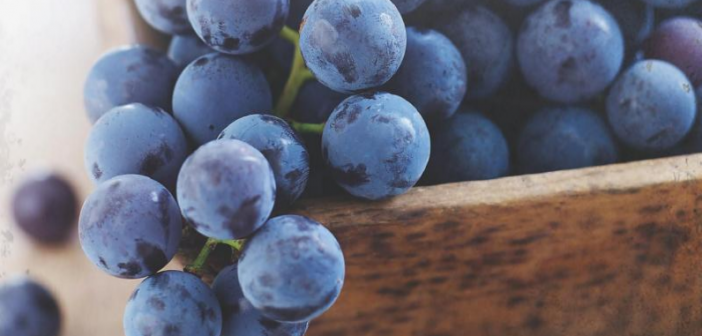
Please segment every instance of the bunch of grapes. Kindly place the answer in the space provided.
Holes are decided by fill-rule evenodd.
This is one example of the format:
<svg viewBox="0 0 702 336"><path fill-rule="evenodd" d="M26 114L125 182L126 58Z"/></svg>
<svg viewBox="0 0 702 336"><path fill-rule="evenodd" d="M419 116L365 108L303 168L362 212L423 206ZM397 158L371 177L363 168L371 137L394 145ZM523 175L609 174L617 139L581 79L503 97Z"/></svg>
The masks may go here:
<svg viewBox="0 0 702 336"><path fill-rule="evenodd" d="M304 335L309 322L332 307L344 284L345 262L339 243L330 231L311 218L285 214L301 197L324 197L343 191L365 200L381 200L404 194L416 185L493 179L513 174L537 173L602 165L623 161L702 151L702 121L697 116L697 93L702 93L702 0L134 0L142 16L154 28L173 37L167 54L142 45L125 46L107 53L92 67L85 86L85 105L93 127L85 149L85 166L97 186L80 211L79 235L84 252L97 267L114 276L129 279L146 278L129 299L123 320L126 336L161 335ZM37 284L23 278L0 288L0 335L47 335L51 332L21 333L17 321L27 320L25 310L10 311L7 296L26 303L27 311L46 311L33 317L36 324L56 329L59 313L51 296ZM198 256L182 271L161 271L182 247L183 233L194 230L207 239ZM218 246L232 250L231 262L219 272L211 287L201 280L211 254ZM23 228L51 241L53 233L37 229L50 212L38 216L26 215Z"/></svg>

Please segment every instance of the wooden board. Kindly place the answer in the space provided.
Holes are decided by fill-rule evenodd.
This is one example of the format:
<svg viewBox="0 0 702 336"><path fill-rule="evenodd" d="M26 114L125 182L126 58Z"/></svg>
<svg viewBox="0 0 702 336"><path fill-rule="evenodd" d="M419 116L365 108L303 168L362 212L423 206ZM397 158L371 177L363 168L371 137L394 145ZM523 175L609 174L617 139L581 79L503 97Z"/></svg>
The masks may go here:
<svg viewBox="0 0 702 336"><path fill-rule="evenodd" d="M299 211L328 225L339 238L347 258L347 282L340 300L332 310L312 325L310 335L485 336L610 336L631 335L672 336L699 335L702 331L702 249L700 242L702 227L702 156L692 156L533 176L515 177L494 181L458 184L416 189L407 195L382 203L337 200L310 202L302 205Z"/></svg>

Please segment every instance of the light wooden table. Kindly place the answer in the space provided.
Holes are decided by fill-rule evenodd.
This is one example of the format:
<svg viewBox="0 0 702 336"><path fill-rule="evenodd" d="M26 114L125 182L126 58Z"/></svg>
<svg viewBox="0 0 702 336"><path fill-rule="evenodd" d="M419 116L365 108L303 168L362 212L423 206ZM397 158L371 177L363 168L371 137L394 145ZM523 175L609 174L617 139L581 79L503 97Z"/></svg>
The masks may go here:
<svg viewBox="0 0 702 336"><path fill-rule="evenodd" d="M79 336L122 336L122 312L129 295L138 282L115 279L100 272L84 257L76 238L67 246L60 248L46 248L32 244L12 223L9 208L10 192L25 173L38 169L55 169L69 177L84 198L93 187L83 169L83 146L90 127L83 108L82 92L83 82L92 63L107 49L127 42L133 38L129 33L130 22L125 0L70 0L66 1L46 0L0 0L0 124L0 282L15 274L28 273L48 286L57 295L65 317L62 335Z"/></svg>

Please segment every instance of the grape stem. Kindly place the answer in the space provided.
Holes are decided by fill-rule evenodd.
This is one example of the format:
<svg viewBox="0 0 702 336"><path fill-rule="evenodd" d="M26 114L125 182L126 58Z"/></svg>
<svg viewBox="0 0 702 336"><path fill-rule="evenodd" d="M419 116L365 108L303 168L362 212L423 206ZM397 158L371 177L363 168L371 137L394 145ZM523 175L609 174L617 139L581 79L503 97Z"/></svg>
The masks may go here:
<svg viewBox="0 0 702 336"><path fill-rule="evenodd" d="M203 247L194 261L189 265L185 267L185 271L198 275L202 275L206 262L210 255L216 248L220 244L226 245L232 248L236 253L240 252L243 247L244 241L242 240L218 240L213 238L209 238Z"/></svg>
<svg viewBox="0 0 702 336"><path fill-rule="evenodd" d="M281 37L291 43L295 46L295 50L290 74L282 93L282 94L275 108L276 116L282 118L286 118L301 88L304 83L315 78L309 69L307 69L302 55L299 43L300 37L298 32L286 26L281 32Z"/></svg>
<svg viewBox="0 0 702 336"><path fill-rule="evenodd" d="M302 123L291 120L289 120L289 123L293 129L299 133L318 134L322 134L326 123L314 124L306 123Z"/></svg>

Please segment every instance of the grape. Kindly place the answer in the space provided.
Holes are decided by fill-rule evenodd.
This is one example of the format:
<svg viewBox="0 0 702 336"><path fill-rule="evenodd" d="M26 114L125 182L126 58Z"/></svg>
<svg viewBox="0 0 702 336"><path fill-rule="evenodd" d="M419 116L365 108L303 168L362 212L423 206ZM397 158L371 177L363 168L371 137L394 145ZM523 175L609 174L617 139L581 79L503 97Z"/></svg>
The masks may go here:
<svg viewBox="0 0 702 336"><path fill-rule="evenodd" d="M386 93L369 93L361 95L353 96L345 100L333 113L325 127L323 135L323 155L333 174L335 181L348 192L355 196L372 200L378 200L398 195L407 192L419 179L423 173L429 160L430 148L430 139L426 124L413 106L401 97Z"/></svg>
<svg viewBox="0 0 702 336"><path fill-rule="evenodd" d="M141 104L131 104L115 108L103 116L94 126L90 133L85 149L85 166L94 182L100 183L119 175L132 174L139 174L150 177L170 188L174 187L179 169L189 153L188 145L185 136L177 122L166 112L158 108L149 107Z"/></svg>
<svg viewBox="0 0 702 336"><path fill-rule="evenodd" d="M682 72L671 64L662 61L652 60L648 60L637 63L621 75L610 91L607 101L607 110L610 123L618 137L628 145L638 150L652 152L670 149L682 140L690 130L695 119L696 113L696 101L694 89L691 84Z"/></svg>
<svg viewBox="0 0 702 336"><path fill-rule="evenodd" d="M173 37L170 43L168 51L168 56L180 69L184 69L188 65L200 57L212 53L217 52L205 44L196 35L181 35Z"/></svg>
<svg viewBox="0 0 702 336"><path fill-rule="evenodd" d="M115 107L133 103L141 103L170 110L173 88L178 76L178 70L174 63L163 54L148 47L138 45L119 48L104 54L91 69L84 87L84 100L89 119L94 123L103 115Z"/></svg>
<svg viewBox="0 0 702 336"><path fill-rule="evenodd" d="M275 203L276 185L272 169L264 156L252 146L237 140L222 140L209 143L201 147L186 160L180 172L177 187L177 196L184 217L200 233L208 237L220 239L238 239L245 238L262 226L270 215Z"/></svg>
<svg viewBox="0 0 702 336"><path fill-rule="evenodd" d="M150 277L143 281L132 294L126 306L123 322L126 336L177 335L200 336L219 336L222 328L222 313L216 297L210 288L198 278L191 274L175 271L166 271Z"/></svg>
<svg viewBox="0 0 702 336"><path fill-rule="evenodd" d="M301 31L300 47L307 65L321 83L335 91L350 93L378 87L386 83L396 72L400 66L406 50L406 31L401 15L390 0L315 0L306 13Z"/></svg>
<svg viewBox="0 0 702 336"><path fill-rule="evenodd" d="M19 227L33 238L43 243L57 243L64 242L69 237L76 222L78 201L74 190L70 183L62 177L53 173L38 173L25 177L14 193L12 201L12 209L15 220Z"/></svg>
<svg viewBox="0 0 702 336"><path fill-rule="evenodd" d="M449 18L438 23L436 28L447 36L459 49L464 59L468 72L468 81L469 89L466 96L467 99L475 99L488 97L495 93L509 77L514 62L513 57L514 40L511 32L505 23L491 11L481 6L469 6Z"/></svg>
<svg viewBox="0 0 702 336"><path fill-rule="evenodd" d="M599 115L587 109L572 107L563 107L561 108L546 108L539 112L528 121L520 136L516 152L517 167L520 173L530 174L611 164L618 161L618 150L613 136L605 123Z"/></svg>
<svg viewBox="0 0 702 336"><path fill-rule="evenodd" d="M222 336L259 336L263 335L280 336L303 336L308 328L308 322L296 323L287 323L274 321L263 316L245 299L239 282L237 265L232 265L223 269L217 276L214 281L212 288L220 303L223 313L223 325Z"/></svg>
<svg viewBox="0 0 702 336"><path fill-rule="evenodd" d="M545 0L502 0L512 5L519 6L532 6L540 3L544 1ZM625 1L623 0L615 0L618 1Z"/></svg>
<svg viewBox="0 0 702 336"><path fill-rule="evenodd" d="M333 111L342 101L349 97L348 95L336 92L324 86L317 81L309 81L303 85L292 107L291 115L294 120L305 123L322 123L326 122Z"/></svg>
<svg viewBox="0 0 702 336"><path fill-rule="evenodd" d="M552 0L543 5L527 18L523 26L518 40L517 53L520 65L527 82L544 97L558 102L571 103L587 100L602 92L615 78L623 62L624 44L619 27L610 14L599 5L586 0Z"/></svg>
<svg viewBox="0 0 702 336"><path fill-rule="evenodd" d="M142 278L156 273L170 261L177 251L181 237L182 223L177 203L168 190L157 182L141 175L122 175L100 184L84 203L81 213L79 225L79 234L81 245L88 259L100 269L113 276L130 279Z"/></svg>
<svg viewBox="0 0 702 336"><path fill-rule="evenodd" d="M654 7L640 1L632 0L597 0L617 21L623 34L625 43L630 46L636 46L650 35L653 30L655 22L654 17Z"/></svg>
<svg viewBox="0 0 702 336"><path fill-rule="evenodd" d="M674 65L684 72L695 87L702 85L702 45L700 42L702 38L702 21L696 19L685 17L678 17L667 20L658 27L644 44L644 52L646 58L663 60Z"/></svg>
<svg viewBox="0 0 702 336"><path fill-rule="evenodd" d="M272 110L272 97L270 88L262 71L250 61L221 54L209 54L198 59L185 68L177 82L173 98L174 115L183 127L185 132L196 144L201 145L216 138L226 126L241 117L252 114Z"/></svg>
<svg viewBox="0 0 702 336"><path fill-rule="evenodd" d="M58 336L61 328L61 313L58 305L52 294L41 285L26 277L13 277L0 286L0 335L15 336Z"/></svg>
<svg viewBox="0 0 702 336"><path fill-rule="evenodd" d="M238 274L244 296L257 309L265 316L276 321L289 322L299 322L308 321L319 316L332 306L338 297L343 286L345 273L345 263L341 247L331 232L319 223L305 217L291 215L273 218L247 242L240 258Z"/></svg>
<svg viewBox="0 0 702 336"><path fill-rule="evenodd" d="M411 12L415 10L427 0L392 0L392 1L396 6L399 11L403 14Z"/></svg>
<svg viewBox="0 0 702 336"><path fill-rule="evenodd" d="M193 27L198 36L210 47L224 53L240 55L252 53L260 50L273 40L283 27L289 12L290 0L187 0L188 14Z"/></svg>
<svg viewBox="0 0 702 336"><path fill-rule="evenodd" d="M640 0L657 7L674 8L681 8L691 4L698 1L699 0Z"/></svg>
<svg viewBox="0 0 702 336"><path fill-rule="evenodd" d="M135 0L136 5L139 12L146 22L156 29L164 33L172 35L178 35L188 33L191 29L186 10L186 0Z"/></svg>
<svg viewBox="0 0 702 336"><path fill-rule="evenodd" d="M304 15L308 8L312 4L313 0L290 0L290 12L286 22L287 26L296 30L299 30Z"/></svg>
<svg viewBox="0 0 702 336"><path fill-rule="evenodd" d="M466 66L460 52L450 40L437 31L420 29L409 27L407 31L407 51L402 65L397 73L386 87L388 91L403 97L413 104L427 121L431 122L448 119L456 112L466 94L467 86L467 77Z"/></svg>
<svg viewBox="0 0 702 336"><path fill-rule="evenodd" d="M268 115L251 115L237 120L224 130L218 139L234 139L244 141L258 150L265 156L274 172L277 190L276 200L278 205L285 206L289 205L299 198L305 189L309 175L310 164L307 150L300 139L290 126L283 120L277 117Z"/></svg>
<svg viewBox="0 0 702 336"><path fill-rule="evenodd" d="M492 179L505 176L509 173L509 150L508 145L501 131L487 118L477 113L471 112L467 113L459 113L436 128L432 134L432 154L426 176L432 181L438 183L445 183Z"/></svg>

